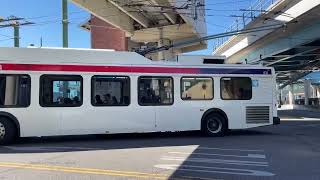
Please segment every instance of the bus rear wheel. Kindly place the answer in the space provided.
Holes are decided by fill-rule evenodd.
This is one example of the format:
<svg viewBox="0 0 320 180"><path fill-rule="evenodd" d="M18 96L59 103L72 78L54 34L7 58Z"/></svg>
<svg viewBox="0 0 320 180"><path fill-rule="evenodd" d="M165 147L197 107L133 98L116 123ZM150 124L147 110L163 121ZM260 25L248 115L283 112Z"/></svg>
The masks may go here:
<svg viewBox="0 0 320 180"><path fill-rule="evenodd" d="M15 139L16 131L14 124L9 120L6 118L0 117L0 145L3 145L11 143Z"/></svg>
<svg viewBox="0 0 320 180"><path fill-rule="evenodd" d="M211 113L204 118L202 124L202 131L204 135L214 137L219 137L224 136L227 131L227 121L224 117L217 113Z"/></svg>

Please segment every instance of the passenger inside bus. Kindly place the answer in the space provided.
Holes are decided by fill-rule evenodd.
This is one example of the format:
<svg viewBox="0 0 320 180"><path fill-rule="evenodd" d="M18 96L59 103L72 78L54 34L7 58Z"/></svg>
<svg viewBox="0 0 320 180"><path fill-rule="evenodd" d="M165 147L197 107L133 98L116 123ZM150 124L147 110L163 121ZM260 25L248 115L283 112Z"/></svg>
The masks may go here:
<svg viewBox="0 0 320 180"><path fill-rule="evenodd" d="M64 104L72 104L72 102L71 98L64 98Z"/></svg>
<svg viewBox="0 0 320 180"><path fill-rule="evenodd" d="M126 105L129 105L130 104L130 100L129 96L124 96L123 99L122 103Z"/></svg>
<svg viewBox="0 0 320 180"><path fill-rule="evenodd" d="M117 98L114 96L112 96L112 103L113 105L117 105L118 103Z"/></svg>
<svg viewBox="0 0 320 180"><path fill-rule="evenodd" d="M112 104L111 94L110 96L110 94L106 94L105 93L104 98L103 104Z"/></svg>
<svg viewBox="0 0 320 180"><path fill-rule="evenodd" d="M102 105L100 104L103 104L103 102L100 95L97 95L95 96L96 104Z"/></svg>
<svg viewBox="0 0 320 180"><path fill-rule="evenodd" d="M76 95L73 99L73 104L79 104L80 102L78 95L77 97Z"/></svg>
<svg viewBox="0 0 320 180"><path fill-rule="evenodd" d="M237 96L238 99L246 99L246 96L243 88L239 88Z"/></svg>
<svg viewBox="0 0 320 180"><path fill-rule="evenodd" d="M145 96L142 96L140 102L145 103L153 103L157 102L156 99L157 99L154 92L150 89L147 89L146 94Z"/></svg>

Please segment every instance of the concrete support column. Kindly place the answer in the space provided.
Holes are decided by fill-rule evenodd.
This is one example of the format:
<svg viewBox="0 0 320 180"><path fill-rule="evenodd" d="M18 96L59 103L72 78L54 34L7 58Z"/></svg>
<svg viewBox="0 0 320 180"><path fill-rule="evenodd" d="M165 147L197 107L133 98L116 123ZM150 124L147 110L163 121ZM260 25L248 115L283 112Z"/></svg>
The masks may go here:
<svg viewBox="0 0 320 180"><path fill-rule="evenodd" d="M305 101L305 105L309 105L309 102L308 104L311 94L311 81L309 80L304 80L304 87Z"/></svg>
<svg viewBox="0 0 320 180"><path fill-rule="evenodd" d="M286 103L283 101L283 91L281 88L279 91L279 104L282 105Z"/></svg>
<svg viewBox="0 0 320 180"><path fill-rule="evenodd" d="M313 85L312 86L312 98L316 98L317 96L317 86Z"/></svg>
<svg viewBox="0 0 320 180"><path fill-rule="evenodd" d="M170 60L174 58L173 51L171 47L169 50L162 51L158 52L158 60ZM159 28L160 34L159 40L160 39L158 42L158 47L167 46L167 45L171 45L172 42L168 39L164 38L163 33L163 28Z"/></svg>
<svg viewBox="0 0 320 180"><path fill-rule="evenodd" d="M293 105L294 103L294 94L293 85L291 84L289 88L288 97L288 99L289 105Z"/></svg>
<svg viewBox="0 0 320 180"><path fill-rule="evenodd" d="M276 88L277 100L278 103L281 104L280 101L281 103L281 89L280 91L279 86L280 85L276 84Z"/></svg>
<svg viewBox="0 0 320 180"><path fill-rule="evenodd" d="M91 28L91 40L92 48L95 49L113 49L117 51L127 51L128 49L128 39L126 36L125 32L98 18L93 15L92 14L90 22Z"/></svg>
<svg viewBox="0 0 320 180"><path fill-rule="evenodd" d="M170 59L174 58L172 49L164 51L162 51L158 52L158 60L172 60ZM171 41L167 39L162 39L158 41L158 47L164 46L166 45L170 45L171 43Z"/></svg>
<svg viewBox="0 0 320 180"><path fill-rule="evenodd" d="M316 86L316 92L317 96L315 97L320 98L320 87L318 86Z"/></svg>

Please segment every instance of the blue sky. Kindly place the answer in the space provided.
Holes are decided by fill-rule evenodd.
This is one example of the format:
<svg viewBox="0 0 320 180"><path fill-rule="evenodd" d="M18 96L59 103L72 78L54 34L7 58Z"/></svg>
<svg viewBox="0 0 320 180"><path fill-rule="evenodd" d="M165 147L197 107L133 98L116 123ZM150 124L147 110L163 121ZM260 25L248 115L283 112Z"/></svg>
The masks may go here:
<svg viewBox="0 0 320 180"><path fill-rule="evenodd" d="M35 25L25 26L21 27L20 34L21 38L20 45L21 47L25 47L32 43L32 44L39 45L41 36L43 40L43 46L62 47L61 16L61 0L30 0L26 1L16 0L1 0L0 16L7 17L13 15L26 18L26 20L37 23ZM77 48L90 48L90 38L89 33L79 28L80 22L84 22L89 16L89 14L83 10L71 3L69 3L70 22L69 31L69 46ZM13 37L13 32L12 28L0 28L0 46L3 47L3 46L12 47L13 45L13 40L4 40L9 38L5 36Z"/></svg>
<svg viewBox="0 0 320 180"><path fill-rule="evenodd" d="M6 17L13 15L26 18L26 20L37 23L35 25L23 26L20 31L21 38L20 43L20 47L25 47L31 44L35 44L37 47L40 43L41 36L43 40L43 46L50 47L62 47L61 28L61 0L30 0L26 1L16 0L1 0L0 13L0 17ZM226 28L232 24L235 20L235 18L225 16L234 15L241 15L240 9L247 9L251 4L257 0L206 0L207 17L206 17L208 33L209 35L224 32ZM69 2L69 19L70 23L69 28L69 47L76 48L90 48L90 37L89 33L79 28L79 24L87 20L90 14L73 4ZM13 32L12 28L0 28L0 47L13 47L13 40L8 38L13 38ZM211 54L214 41L210 41L209 44L208 49L196 52L193 54Z"/></svg>

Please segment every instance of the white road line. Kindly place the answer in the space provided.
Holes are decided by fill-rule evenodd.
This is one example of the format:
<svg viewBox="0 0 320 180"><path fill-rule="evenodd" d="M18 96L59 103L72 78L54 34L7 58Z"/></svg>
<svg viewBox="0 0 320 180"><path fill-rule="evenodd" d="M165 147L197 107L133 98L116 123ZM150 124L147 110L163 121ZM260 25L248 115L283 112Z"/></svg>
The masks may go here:
<svg viewBox="0 0 320 180"><path fill-rule="evenodd" d="M261 154L249 154L245 156L238 155L224 154L207 153L197 153L191 152L193 153L179 152L167 152L170 154L176 154L191 155L195 155L212 156L217 156L230 157L247 158L256 158L265 159L266 157L265 155Z"/></svg>
<svg viewBox="0 0 320 180"><path fill-rule="evenodd" d="M248 154L248 157L253 158L257 158L266 159L266 155L260 154Z"/></svg>
<svg viewBox="0 0 320 180"><path fill-rule="evenodd" d="M165 156L161 158L161 160L170 161L176 161L189 162L206 163L223 164L238 165L255 166L269 166L268 163L268 162L255 161L251 161L233 160L217 159L199 158L192 158L174 157L169 157Z"/></svg>
<svg viewBox="0 0 320 180"><path fill-rule="evenodd" d="M264 152L264 150L258 149L230 149L226 148L228 149L223 148L219 148L207 147L198 147L195 149L200 150L198 149L202 150L201 149L211 150L215 150L230 151L236 151L251 152Z"/></svg>
<svg viewBox="0 0 320 180"><path fill-rule="evenodd" d="M272 176L276 175L270 172L257 170L248 169L244 169L226 168L215 167L199 166L182 165L164 164L158 164L160 165L155 165L154 167L162 169L172 170L183 171L199 172L212 173L216 173L229 174L238 175L257 176L262 177L268 176Z"/></svg>

